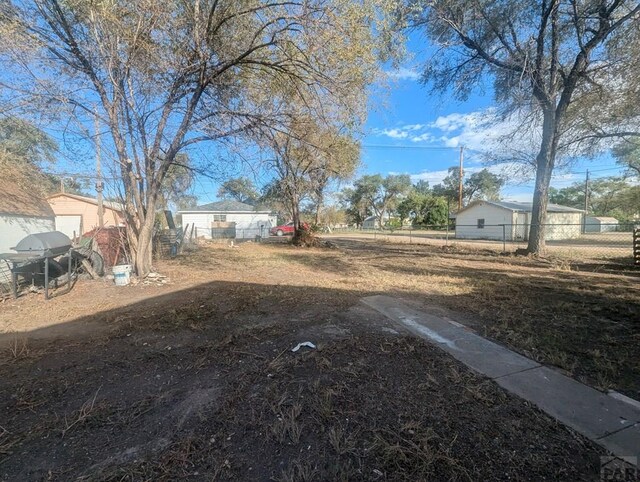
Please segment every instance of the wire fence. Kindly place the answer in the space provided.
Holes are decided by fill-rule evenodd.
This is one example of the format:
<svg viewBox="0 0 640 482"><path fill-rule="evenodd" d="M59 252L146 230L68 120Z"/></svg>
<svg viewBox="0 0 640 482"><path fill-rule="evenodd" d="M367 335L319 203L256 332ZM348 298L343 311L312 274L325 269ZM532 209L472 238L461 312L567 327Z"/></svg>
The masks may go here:
<svg viewBox="0 0 640 482"><path fill-rule="evenodd" d="M224 239L247 240L261 240L261 239L269 236L269 231L267 227L257 228L235 228L233 232L229 231L226 232L217 230L214 228L211 229L211 239Z"/></svg>
<svg viewBox="0 0 640 482"><path fill-rule="evenodd" d="M506 253L527 247L529 234L531 226L522 224L479 224L469 225L436 225L416 227L405 227L397 229L372 229L338 228L325 233L325 235L348 235L398 243L423 244L446 246L455 244L456 246L480 249L487 249ZM625 263L633 263L638 249L638 226L634 224L602 224L594 225L574 224L550 224L543 225L548 254L573 260L604 260ZM634 229L636 233L636 245L634 249Z"/></svg>

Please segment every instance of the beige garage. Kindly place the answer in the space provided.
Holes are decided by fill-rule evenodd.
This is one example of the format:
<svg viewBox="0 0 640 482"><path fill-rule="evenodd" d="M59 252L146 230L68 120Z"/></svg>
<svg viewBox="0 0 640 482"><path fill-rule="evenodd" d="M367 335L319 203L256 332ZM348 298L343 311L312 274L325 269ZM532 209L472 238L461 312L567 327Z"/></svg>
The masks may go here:
<svg viewBox="0 0 640 482"><path fill-rule="evenodd" d="M98 208L98 204L97 200L93 198L66 193L59 193L48 197L47 200L52 209L55 214L55 220L56 230L60 231L72 238L76 235L81 235L99 226ZM123 225L124 221L122 205L118 203L107 201L103 201L104 215L104 226L118 226Z"/></svg>
<svg viewBox="0 0 640 482"><path fill-rule="evenodd" d="M456 239L491 239L513 241L520 240L527 240L531 221L532 203L501 201L475 201L457 213L456 218ZM545 240L554 240L573 239L581 236L583 227L583 211L575 208L553 204L548 204Z"/></svg>

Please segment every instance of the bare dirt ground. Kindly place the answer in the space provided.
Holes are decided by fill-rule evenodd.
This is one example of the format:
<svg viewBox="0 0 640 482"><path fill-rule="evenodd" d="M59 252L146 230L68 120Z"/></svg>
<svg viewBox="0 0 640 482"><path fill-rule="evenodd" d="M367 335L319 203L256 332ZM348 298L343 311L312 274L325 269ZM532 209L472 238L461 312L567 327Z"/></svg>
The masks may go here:
<svg viewBox="0 0 640 482"><path fill-rule="evenodd" d="M638 346L640 314L638 278L633 271L625 274L569 270L567 266L480 252L450 251L427 246L409 246L361 240L337 240L337 249L302 249L283 244L211 245L174 260L158 262L158 270L170 278L170 284L117 287L99 282L79 281L72 292L45 302L34 294L0 304L0 477L4 480L507 480L596 480L602 450L426 343L414 338L358 302L363 296L385 293L403 297L421 307L472 325L476 329L542 361L565 368L593 385L614 387L637 398L640 379ZM290 348L301 341L312 341L318 348L291 353Z"/></svg>

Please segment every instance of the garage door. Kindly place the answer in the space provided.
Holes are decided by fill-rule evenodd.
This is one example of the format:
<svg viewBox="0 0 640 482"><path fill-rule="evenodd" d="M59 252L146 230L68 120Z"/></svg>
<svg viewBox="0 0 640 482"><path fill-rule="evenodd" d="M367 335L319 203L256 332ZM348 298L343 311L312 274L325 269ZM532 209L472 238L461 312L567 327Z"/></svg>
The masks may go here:
<svg viewBox="0 0 640 482"><path fill-rule="evenodd" d="M69 238L73 238L74 232L78 236L82 234L82 216L78 215L58 215L55 219L56 230L66 234Z"/></svg>

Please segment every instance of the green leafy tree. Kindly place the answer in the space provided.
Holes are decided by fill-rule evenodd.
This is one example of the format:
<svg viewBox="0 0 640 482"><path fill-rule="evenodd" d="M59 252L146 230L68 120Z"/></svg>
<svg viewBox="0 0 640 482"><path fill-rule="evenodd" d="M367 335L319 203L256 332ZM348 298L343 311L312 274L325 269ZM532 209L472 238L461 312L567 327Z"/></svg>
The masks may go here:
<svg viewBox="0 0 640 482"><path fill-rule="evenodd" d="M584 184L577 183L571 186L559 189L558 188L550 187L549 192L549 200L551 203L582 209L584 208L584 199L585 189Z"/></svg>
<svg viewBox="0 0 640 482"><path fill-rule="evenodd" d="M619 177L607 177L593 180L589 183L589 193L588 214L599 216L609 216L614 217L623 222L632 221L640 212L640 187L631 182L627 179ZM561 189L550 188L550 202L580 209L584 209L585 191L585 183L579 182Z"/></svg>
<svg viewBox="0 0 640 482"><path fill-rule="evenodd" d="M221 185L217 193L218 197L224 199L232 199L246 204L254 205L258 200L260 196L253 182L248 177L240 177L236 178L233 178L226 181Z"/></svg>
<svg viewBox="0 0 640 482"><path fill-rule="evenodd" d="M505 182L502 177L491 172L487 168L471 174L464 182L464 189L463 193L467 204L474 200L492 200L496 201L500 199L500 192Z"/></svg>
<svg viewBox="0 0 640 482"><path fill-rule="evenodd" d="M0 119L0 151L5 152L7 159L12 157L17 160L29 163L35 166L41 166L46 163L51 163L55 162L55 156L58 150L58 146L54 139L33 124L26 120L15 117L5 117Z"/></svg>
<svg viewBox="0 0 640 482"><path fill-rule="evenodd" d="M380 175L366 175L355 181L353 190L351 192L352 212L359 212L363 213L370 212L378 218L379 226L384 226L385 217L394 211L404 196L408 194L412 188L411 180L409 175L389 175L385 178Z"/></svg>
<svg viewBox="0 0 640 482"><path fill-rule="evenodd" d="M366 218L372 215L372 211L367 200L363 195L362 190L351 188L344 188L340 194L340 202L347 216L348 221L356 225L356 227L361 227Z"/></svg>
<svg viewBox="0 0 640 482"><path fill-rule="evenodd" d="M504 185L504 179L500 176L491 172L487 169L483 169L467 176L463 183L463 205L466 205L475 200L499 200L501 190ZM443 180L442 184L435 185L432 191L434 195L445 197L452 204L457 203L459 189L460 171L458 167L452 167L448 169L448 174Z"/></svg>
<svg viewBox="0 0 640 482"><path fill-rule="evenodd" d="M16 167L31 173L32 179L32 186L42 197L62 191L73 194L84 195L88 187L88 178L71 176L67 175L62 176L46 172L51 165L55 163L58 150L58 144L53 138L29 121L15 117L0 118L0 152L5 164L10 163Z"/></svg>
<svg viewBox="0 0 640 482"><path fill-rule="evenodd" d="M413 190L418 193L428 195L426 194L431 194L431 189L428 181L424 180L420 180L413 185Z"/></svg>
<svg viewBox="0 0 640 482"><path fill-rule="evenodd" d="M401 201L397 207L396 211L402 223L409 218L414 226L440 226L444 225L448 222L449 208L449 202L445 197L424 193L415 189Z"/></svg>
<svg viewBox="0 0 640 482"><path fill-rule="evenodd" d="M640 141L635 140L633 141L627 141L620 144L613 150L613 153L616 158L618 163L630 171L635 175L640 177Z"/></svg>

